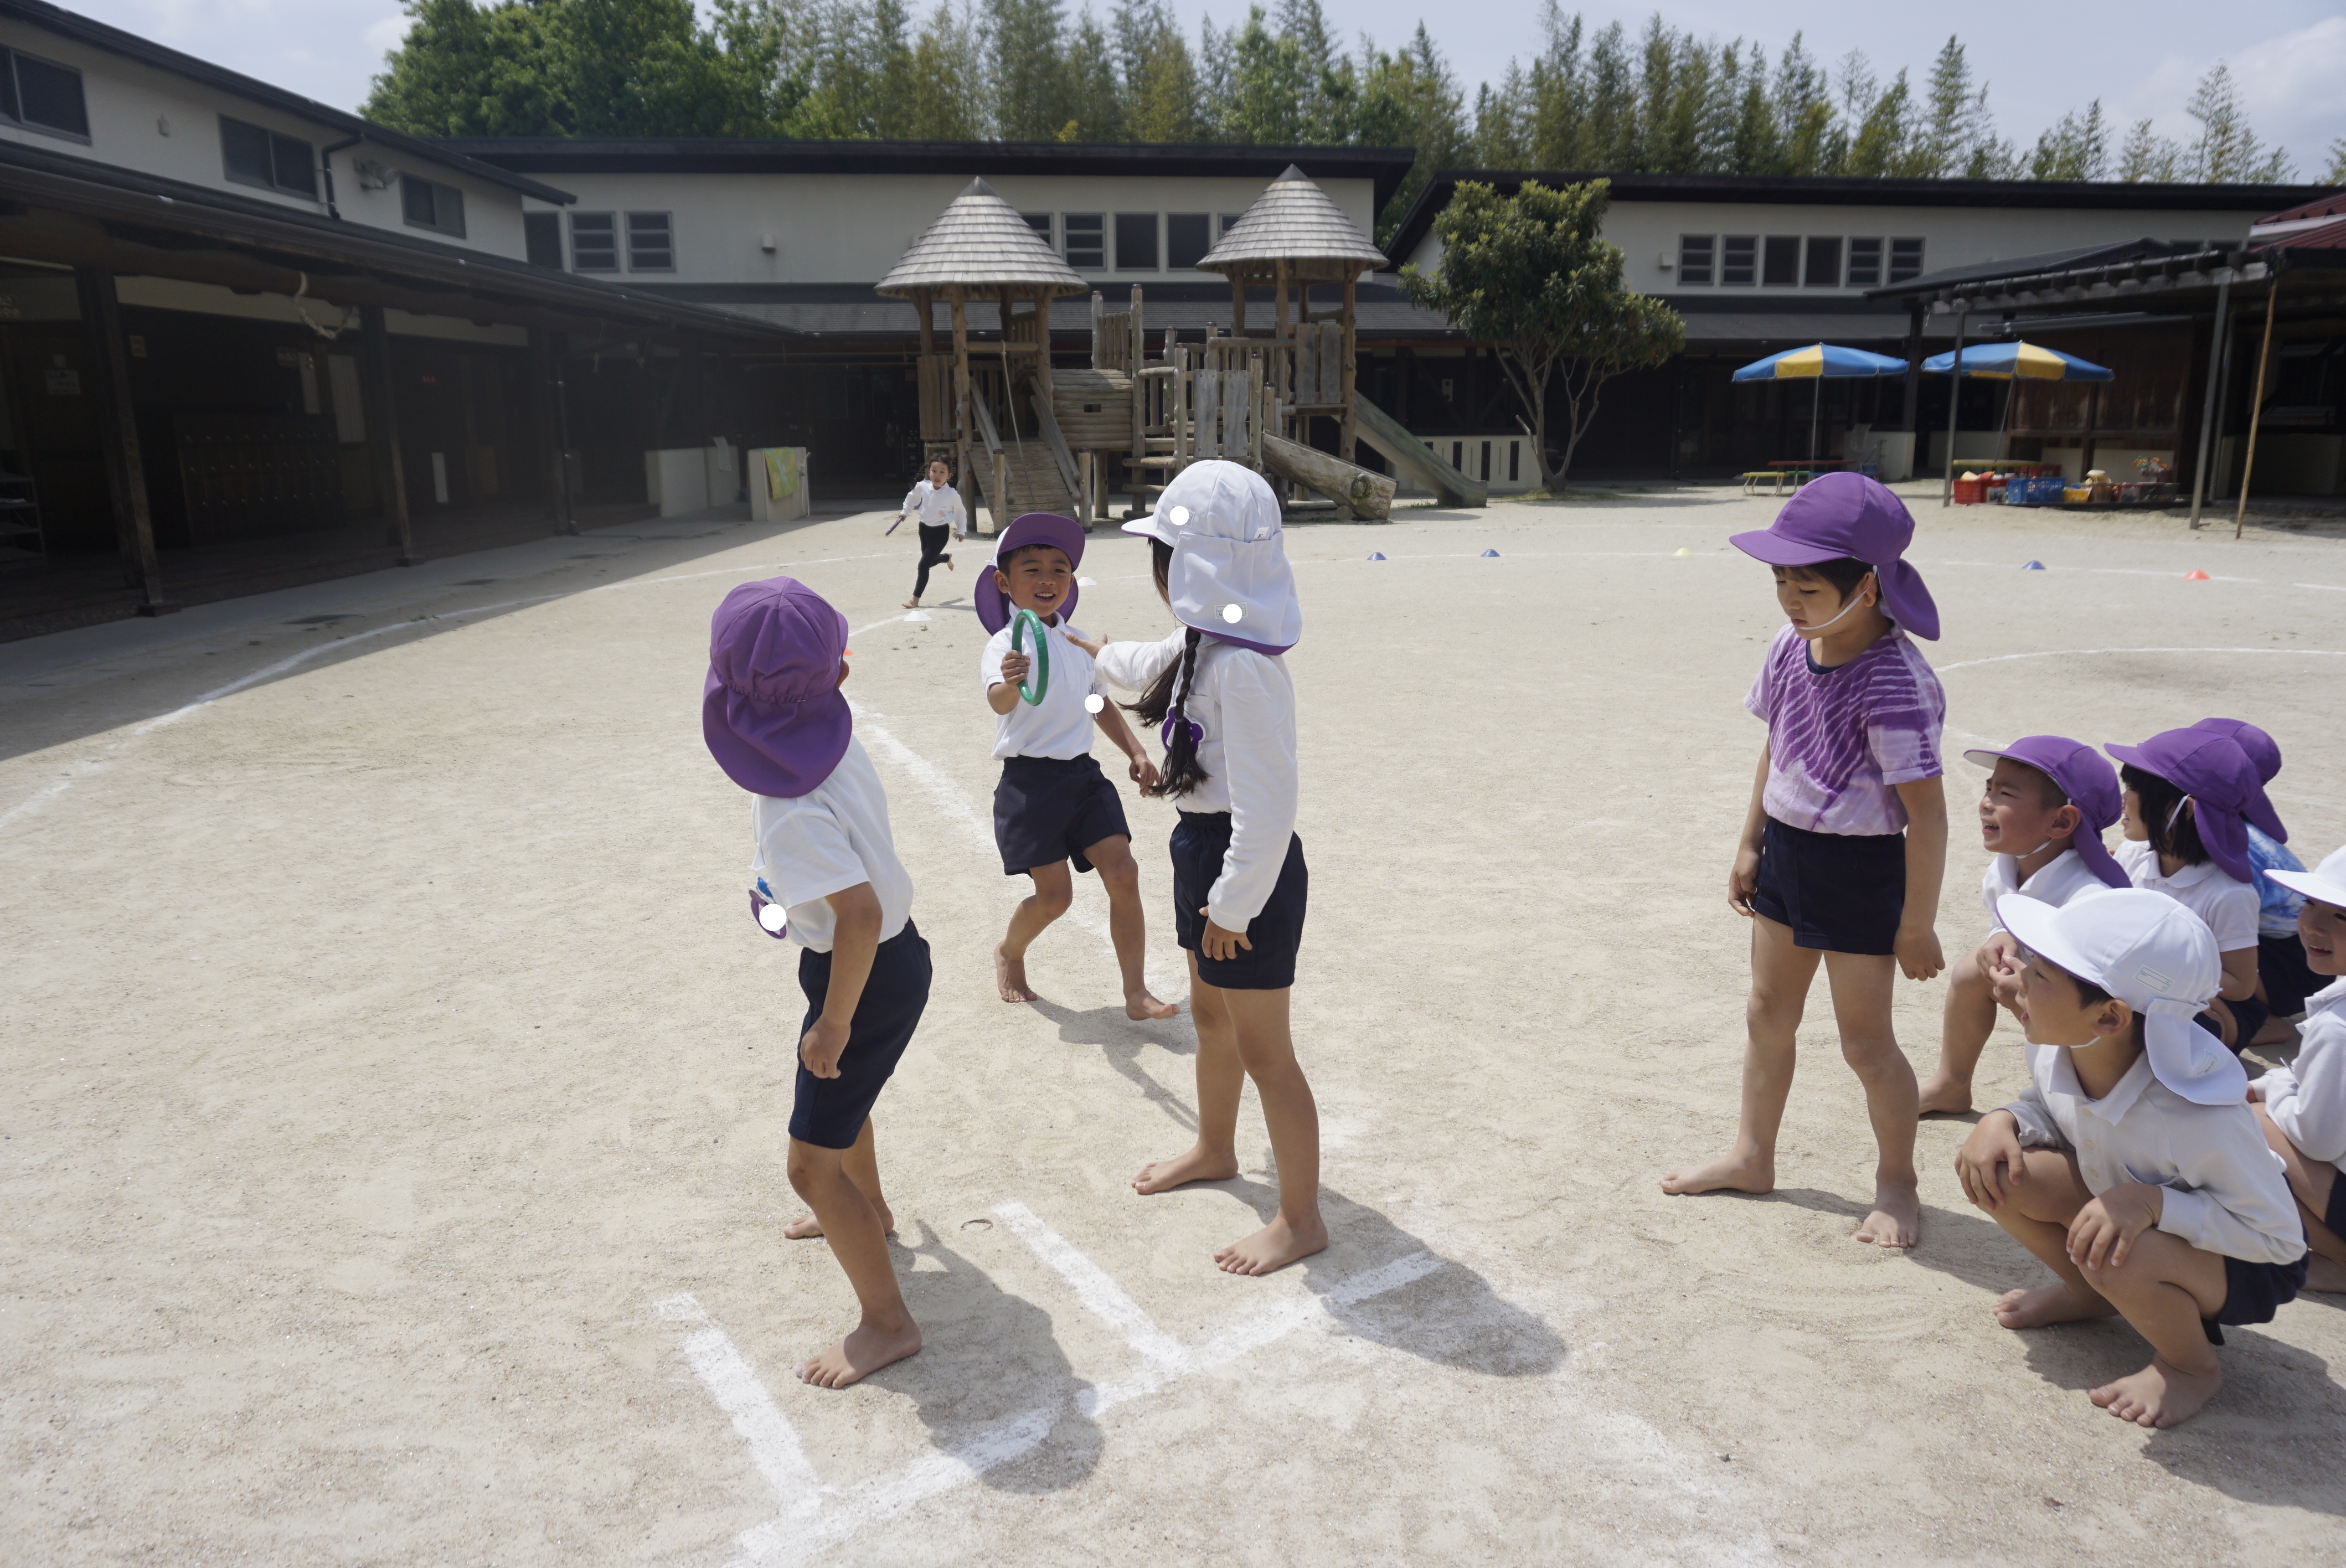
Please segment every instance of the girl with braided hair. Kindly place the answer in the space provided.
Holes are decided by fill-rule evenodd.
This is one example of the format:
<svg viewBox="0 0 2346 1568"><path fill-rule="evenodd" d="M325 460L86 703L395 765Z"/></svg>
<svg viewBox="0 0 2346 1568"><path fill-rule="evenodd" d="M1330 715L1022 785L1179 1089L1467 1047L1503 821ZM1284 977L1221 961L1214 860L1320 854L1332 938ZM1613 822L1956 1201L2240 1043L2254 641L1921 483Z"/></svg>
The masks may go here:
<svg viewBox="0 0 2346 1568"><path fill-rule="evenodd" d="M1168 752L1162 776L1149 792L1173 799L1180 811L1171 840L1178 942L1190 954L1199 1130L1190 1151L1142 1167L1132 1186L1144 1196L1237 1176L1236 1123L1244 1080L1256 1082L1280 1180L1280 1209L1268 1226L1215 1253L1216 1264L1231 1274L1263 1275L1326 1247L1328 1235L1318 1207L1319 1126L1312 1092L1295 1057L1290 1029L1290 995L1307 903L1307 871L1296 823L1298 783L1294 690L1282 655L1300 639L1300 610L1282 545L1280 504L1269 484L1250 468L1220 460L1191 463L1165 488L1154 514L1125 525L1151 539L1156 584L1182 626L1159 643L1087 644L1102 680L1141 695L1129 709L1160 728Z"/></svg>

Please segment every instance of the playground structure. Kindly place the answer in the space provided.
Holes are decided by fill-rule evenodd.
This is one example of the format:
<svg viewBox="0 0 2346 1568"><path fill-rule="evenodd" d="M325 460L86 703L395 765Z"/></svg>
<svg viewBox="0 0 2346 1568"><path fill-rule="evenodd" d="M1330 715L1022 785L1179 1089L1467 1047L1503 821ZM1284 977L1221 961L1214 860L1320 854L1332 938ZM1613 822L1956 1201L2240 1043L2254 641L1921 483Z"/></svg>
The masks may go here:
<svg viewBox="0 0 2346 1568"><path fill-rule="evenodd" d="M1325 194L1290 165L1198 265L1230 280L1232 331L1209 324L1203 341L1182 342L1170 326L1152 359L1142 289L1134 286L1127 309L1112 311L1092 293L1088 366L1054 368L1050 354L1051 301L1088 286L983 179L973 179L876 288L884 296L910 299L919 314L921 436L926 454L950 454L966 498L982 498L997 528L1023 512L1054 511L1089 524L1106 517L1110 463L1122 463L1134 513L1147 512L1168 481L1192 462L1219 458L1242 463L1285 484L1294 500L1313 493L1334 504L1339 516L1380 520L1388 516L1397 481L1352 463L1358 441L1369 442L1396 471L1453 504L1482 505L1486 493L1359 394L1355 382L1355 280L1385 260ZM993 303L1001 327L993 344L971 344L969 306ZM1250 328L1248 289L1268 284L1273 292L1270 325ZM1309 443L1315 419L1334 421L1338 451L1331 454ZM951 351L939 347L933 308L940 299L949 307ZM1338 302L1314 310L1312 285L1338 287Z"/></svg>

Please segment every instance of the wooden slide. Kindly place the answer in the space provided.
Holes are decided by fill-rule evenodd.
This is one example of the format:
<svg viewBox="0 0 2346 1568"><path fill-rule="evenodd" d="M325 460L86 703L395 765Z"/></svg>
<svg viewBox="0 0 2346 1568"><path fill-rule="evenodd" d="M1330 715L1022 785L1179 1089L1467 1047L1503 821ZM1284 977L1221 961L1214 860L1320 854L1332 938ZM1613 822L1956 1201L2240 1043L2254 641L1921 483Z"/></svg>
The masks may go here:
<svg viewBox="0 0 2346 1568"><path fill-rule="evenodd" d="M1355 436L1374 447L1402 476L1435 494L1444 505L1479 507L1488 504L1487 486L1463 474L1370 400L1354 392Z"/></svg>

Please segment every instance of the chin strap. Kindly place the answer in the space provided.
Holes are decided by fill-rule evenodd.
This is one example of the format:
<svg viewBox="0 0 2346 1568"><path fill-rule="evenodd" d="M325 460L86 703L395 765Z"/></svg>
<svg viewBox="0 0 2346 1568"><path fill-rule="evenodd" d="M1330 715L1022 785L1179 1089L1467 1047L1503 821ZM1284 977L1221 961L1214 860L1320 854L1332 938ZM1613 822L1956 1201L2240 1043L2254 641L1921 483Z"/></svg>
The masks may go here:
<svg viewBox="0 0 2346 1568"><path fill-rule="evenodd" d="M1809 629L1813 632L1822 632L1867 602L1853 595L1850 603L1833 617L1817 626ZM1879 574L1869 573L1876 576L1877 596L1879 593Z"/></svg>

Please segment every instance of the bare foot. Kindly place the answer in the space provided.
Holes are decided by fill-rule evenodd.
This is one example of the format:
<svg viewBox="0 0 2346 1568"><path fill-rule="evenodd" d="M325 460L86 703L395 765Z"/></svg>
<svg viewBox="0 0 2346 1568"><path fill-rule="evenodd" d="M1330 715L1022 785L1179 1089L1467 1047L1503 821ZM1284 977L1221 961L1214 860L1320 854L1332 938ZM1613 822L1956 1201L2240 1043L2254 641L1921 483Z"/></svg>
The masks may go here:
<svg viewBox="0 0 2346 1568"><path fill-rule="evenodd" d="M1918 1115L1959 1115L1969 1111L1972 1106L1971 1085L1967 1080L1955 1080L1942 1073L1935 1073L1920 1087Z"/></svg>
<svg viewBox="0 0 2346 1568"><path fill-rule="evenodd" d="M920 607L920 598L914 597L903 602L903 607L908 608L915 608Z"/></svg>
<svg viewBox="0 0 2346 1568"><path fill-rule="evenodd" d="M1176 1004L1160 1001L1144 988L1136 992L1127 992L1126 1001L1127 1017L1135 1021L1168 1019L1178 1015L1179 1007Z"/></svg>
<svg viewBox="0 0 2346 1568"><path fill-rule="evenodd" d="M1029 988L1024 968L1023 956L1014 958L1007 954L1005 944L998 944L994 955L998 991L1003 1002L1015 1003L1029 1003L1038 1000L1037 993Z"/></svg>
<svg viewBox="0 0 2346 1568"><path fill-rule="evenodd" d="M2155 1357L2149 1365L2137 1373L2089 1391L2089 1400L2113 1415L2144 1427L2162 1429L2178 1425L2197 1413L2221 1389L2221 1368L2211 1359L2210 1370L2203 1374L2187 1372L2160 1357Z"/></svg>
<svg viewBox="0 0 2346 1568"><path fill-rule="evenodd" d="M1265 1275L1325 1248L1328 1243L1327 1227L1315 1212L1304 1227L1290 1226L1283 1215L1275 1216L1270 1223L1251 1235L1215 1252L1215 1263L1225 1272L1252 1276Z"/></svg>
<svg viewBox="0 0 2346 1568"><path fill-rule="evenodd" d="M2346 1264L2317 1254L2310 1257L2305 1289L2326 1292L2346 1292Z"/></svg>
<svg viewBox="0 0 2346 1568"><path fill-rule="evenodd" d="M1214 1154L1195 1145L1176 1158L1149 1163L1131 1180L1135 1191L1144 1195L1161 1193L1192 1182L1229 1180L1239 1176L1239 1165L1234 1153Z"/></svg>
<svg viewBox="0 0 2346 1568"><path fill-rule="evenodd" d="M886 1366L916 1354L923 1344L916 1326L907 1315L899 1329L890 1330L870 1322L859 1326L840 1343L805 1360L795 1370L802 1381L820 1387L842 1390Z"/></svg>
<svg viewBox="0 0 2346 1568"><path fill-rule="evenodd" d="M2079 1295L2064 1282L2035 1288L2011 1290L1999 1297L1993 1308L1999 1324L2010 1329L2021 1329L2115 1315L2116 1308L2106 1301L2097 1301Z"/></svg>
<svg viewBox="0 0 2346 1568"><path fill-rule="evenodd" d="M811 1212L799 1216L786 1225L783 1230L784 1238L796 1240L822 1237L824 1232L819 1220ZM883 1234L892 1236L895 1231L892 1211L883 1204L875 1206L882 1222Z"/></svg>
<svg viewBox="0 0 2346 1568"><path fill-rule="evenodd" d="M1878 1182L1874 1207L1854 1234L1857 1238L1886 1248L1902 1249L1914 1247L1919 1238L1919 1199L1917 1186Z"/></svg>
<svg viewBox="0 0 2346 1568"><path fill-rule="evenodd" d="M1743 1156L1731 1155L1698 1167L1687 1167L1666 1172L1659 1180L1663 1191L1675 1195L1691 1195L1720 1190L1729 1190L1763 1195L1773 1190L1772 1158L1757 1156Z"/></svg>

